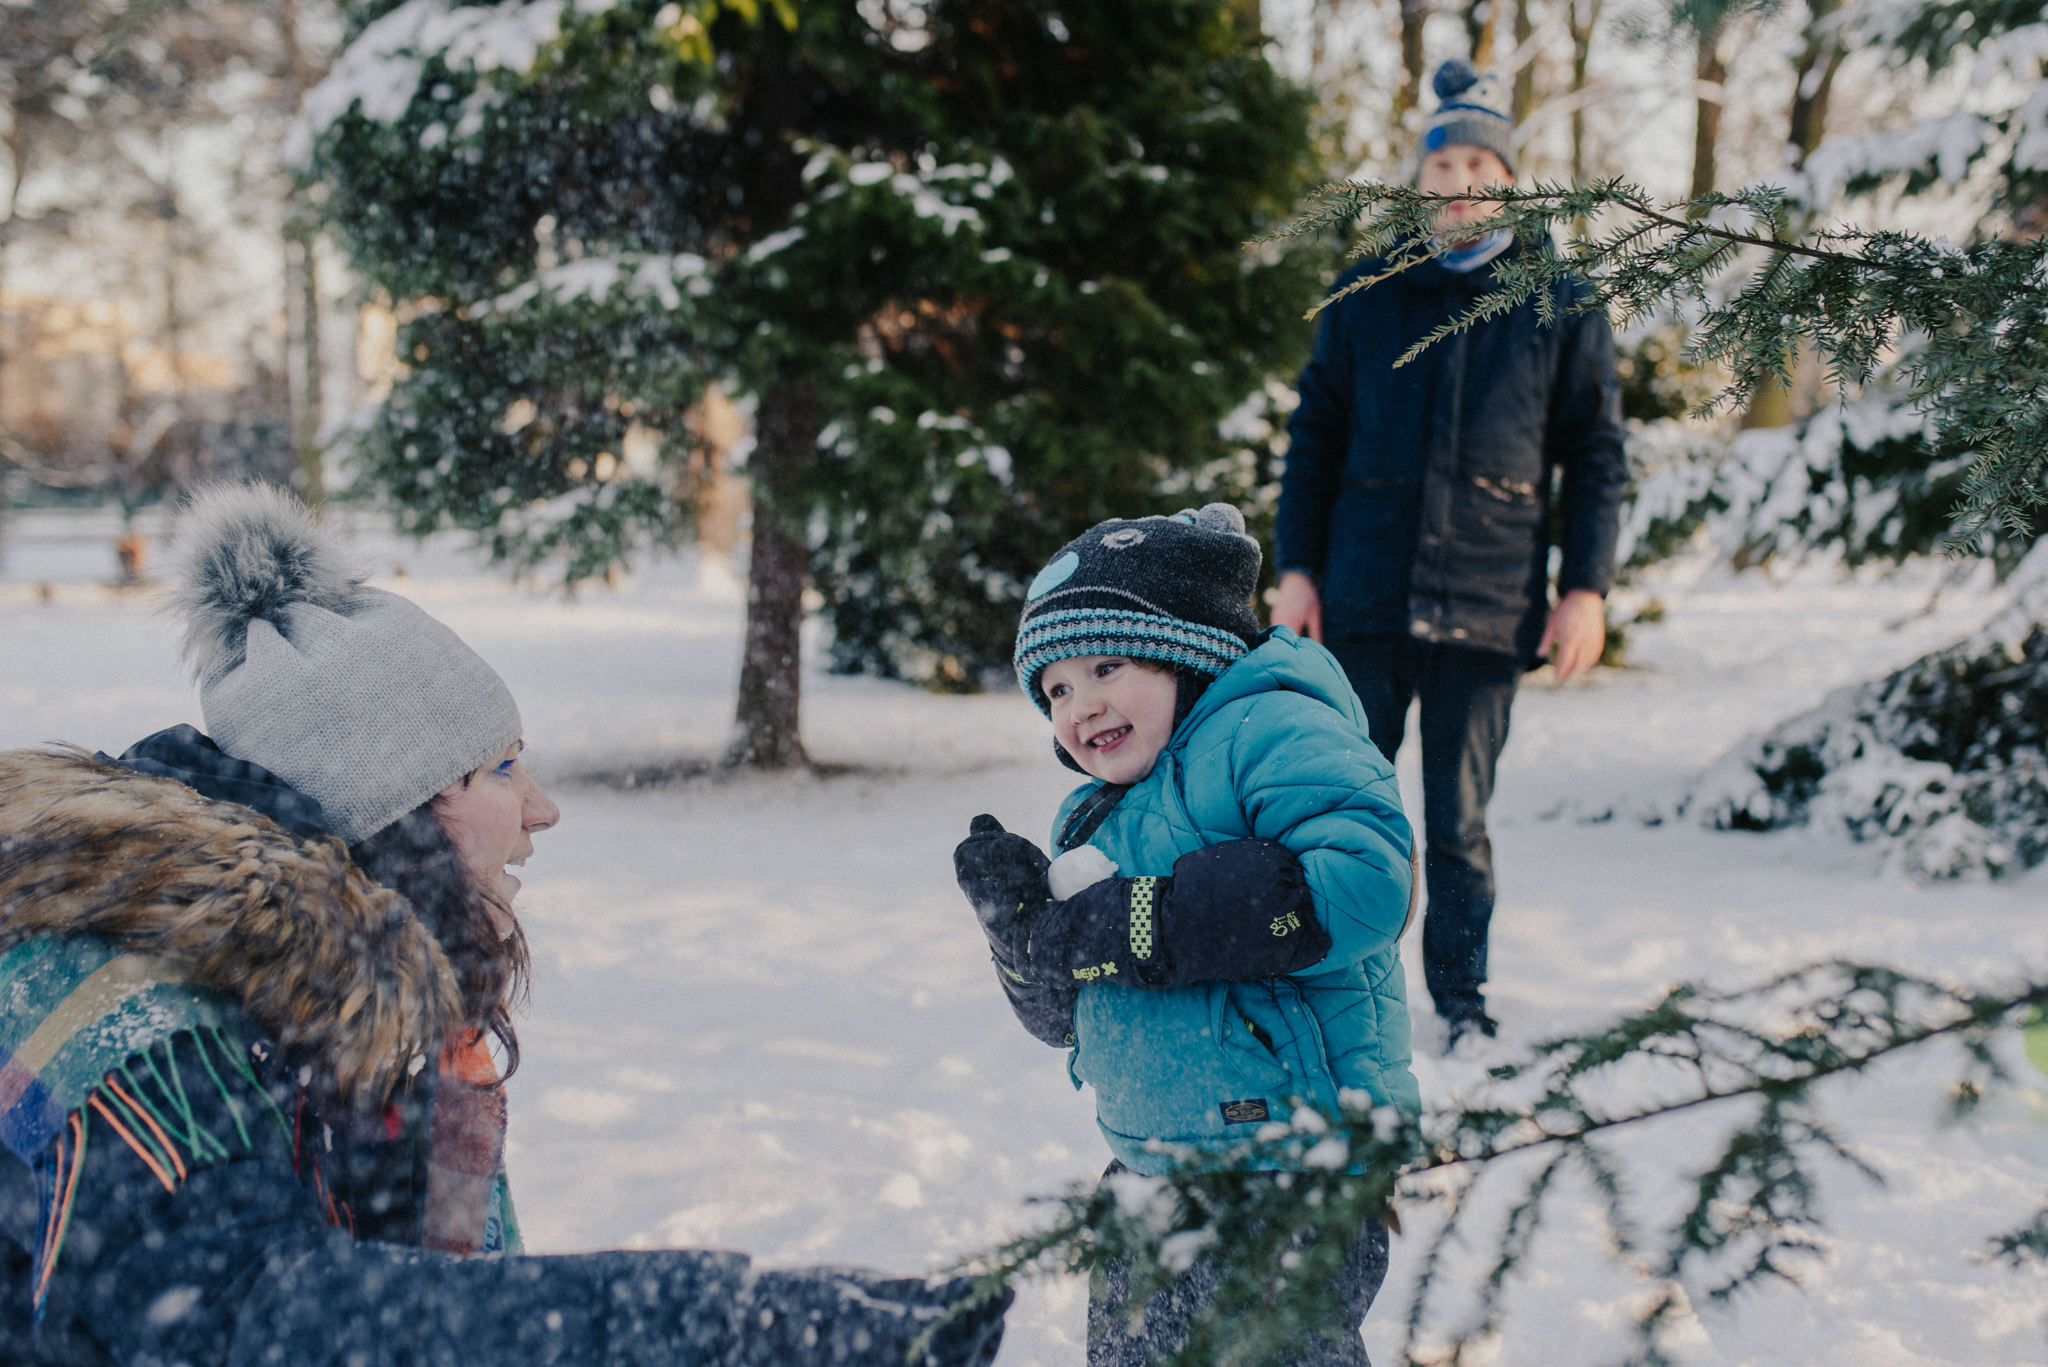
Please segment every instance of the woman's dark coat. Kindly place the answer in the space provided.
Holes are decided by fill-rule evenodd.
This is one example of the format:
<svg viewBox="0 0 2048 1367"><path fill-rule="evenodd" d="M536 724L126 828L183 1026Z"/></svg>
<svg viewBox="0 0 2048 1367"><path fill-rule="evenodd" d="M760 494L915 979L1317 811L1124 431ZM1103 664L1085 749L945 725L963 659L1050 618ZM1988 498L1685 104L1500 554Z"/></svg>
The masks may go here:
<svg viewBox="0 0 2048 1367"><path fill-rule="evenodd" d="M1463 275L1431 260L1345 296L1326 310L1311 361L1300 377L1276 527L1276 568L1307 572L1319 584L1324 638L1390 633L1484 648L1531 661L1547 614L1554 481L1557 499L1558 593L1610 588L1626 469L1611 331L1603 312L1572 313L1579 291L1561 283L1550 290L1556 319L1545 324L1532 301L1433 344L1398 370L1394 364L1411 346L1463 312L1492 284L1493 264ZM1345 273L1338 287L1386 272L1385 260L1367 260ZM1532 248L1516 243L1503 259Z"/></svg>
<svg viewBox="0 0 2048 1367"><path fill-rule="evenodd" d="M295 834L249 807L210 799L163 772L265 804L307 832L319 809L265 798L269 775L227 759L193 734L155 750L154 775L74 752L0 752L0 1039L0 1127L12 1152L0 1153L0 1360L7 1363L327 1365L903 1363L911 1339L962 1298L965 1284L882 1279L851 1271L754 1272L740 1255L689 1251L460 1258L420 1250L419 1120L430 1100L408 1076L459 1023L457 989L442 951L402 898L363 876L337 840ZM30 978L120 960L127 1015L109 1005L99 1026L72 1000L66 1028L81 1027L53 1057L28 1034ZM984 1364L994 1355L1005 1296L943 1328L923 1362ZM98 1084L75 1098L63 1090L78 1076Z"/></svg>

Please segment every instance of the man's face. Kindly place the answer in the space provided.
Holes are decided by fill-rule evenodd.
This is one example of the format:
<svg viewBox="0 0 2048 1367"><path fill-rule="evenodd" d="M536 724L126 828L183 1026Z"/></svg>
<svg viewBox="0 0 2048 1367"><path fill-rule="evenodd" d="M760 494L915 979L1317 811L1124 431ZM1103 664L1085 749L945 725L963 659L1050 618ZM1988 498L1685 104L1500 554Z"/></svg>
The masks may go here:
<svg viewBox="0 0 2048 1367"><path fill-rule="evenodd" d="M1486 148L1465 144L1453 144L1429 153L1421 162L1416 188L1430 195L1456 195L1488 186L1513 184L1513 176L1499 156ZM1470 226L1498 214L1502 205L1496 200L1459 200L1439 206L1436 235L1455 245L1473 239Z"/></svg>
<svg viewBox="0 0 2048 1367"><path fill-rule="evenodd" d="M1080 656L1057 661L1043 669L1037 684L1048 702L1057 743L1092 777L1119 784L1133 783L1146 776L1173 733L1178 683L1172 672L1140 664L1124 656Z"/></svg>

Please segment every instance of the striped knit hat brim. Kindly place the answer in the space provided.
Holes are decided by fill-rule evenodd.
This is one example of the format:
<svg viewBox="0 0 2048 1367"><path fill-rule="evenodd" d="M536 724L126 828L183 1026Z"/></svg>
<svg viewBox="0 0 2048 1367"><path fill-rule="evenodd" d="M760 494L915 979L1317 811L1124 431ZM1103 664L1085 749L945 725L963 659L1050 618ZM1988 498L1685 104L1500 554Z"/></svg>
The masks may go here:
<svg viewBox="0 0 2048 1367"><path fill-rule="evenodd" d="M1261 563L1260 545L1247 533L1241 512L1228 504L1214 503L1166 516L1103 520L1069 543L1048 562L1028 587L1013 659L1021 687L1040 710L1050 716L1050 706L1038 687L1045 667L1062 659L1100 655L1122 656L1164 665L1187 677L1215 678L1248 652L1261 631L1251 602Z"/></svg>
<svg viewBox="0 0 2048 1367"><path fill-rule="evenodd" d="M1014 660L1024 690L1043 711L1049 707L1037 684L1044 669L1060 660L1085 656L1118 656L1148 660L1215 678L1250 651L1244 639L1232 631L1149 612L1095 606L1039 612L1021 628Z"/></svg>

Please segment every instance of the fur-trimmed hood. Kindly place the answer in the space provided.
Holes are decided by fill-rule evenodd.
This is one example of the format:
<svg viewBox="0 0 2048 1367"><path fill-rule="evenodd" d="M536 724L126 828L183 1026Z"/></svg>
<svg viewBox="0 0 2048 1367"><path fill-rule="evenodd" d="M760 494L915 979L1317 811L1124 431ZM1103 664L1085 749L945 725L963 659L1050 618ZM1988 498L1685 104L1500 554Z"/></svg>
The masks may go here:
<svg viewBox="0 0 2048 1367"><path fill-rule="evenodd" d="M0 951L40 935L94 935L161 960L184 979L237 1000L254 1027L321 1071L337 1096L357 1104L376 1104L388 1097L419 1058L432 1059L462 1020L458 983L439 944L403 898L362 873L338 839L301 840L247 807L211 800L176 781L138 773L68 749L0 751Z"/></svg>

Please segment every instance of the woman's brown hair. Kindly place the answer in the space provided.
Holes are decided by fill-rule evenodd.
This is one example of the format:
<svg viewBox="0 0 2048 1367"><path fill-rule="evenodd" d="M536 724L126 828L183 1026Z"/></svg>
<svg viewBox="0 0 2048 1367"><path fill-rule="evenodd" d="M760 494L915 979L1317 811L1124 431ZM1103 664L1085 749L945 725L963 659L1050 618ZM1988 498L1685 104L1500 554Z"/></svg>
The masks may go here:
<svg viewBox="0 0 2048 1367"><path fill-rule="evenodd" d="M519 1049L510 1014L512 1005L525 997L531 960L524 934L508 908L469 873L441 824L430 799L350 849L355 862L374 879L402 895L440 943L456 975L467 1019L478 1029L489 1031L503 1049L505 1078L517 1070ZM510 923L510 934L501 933L499 925Z"/></svg>

